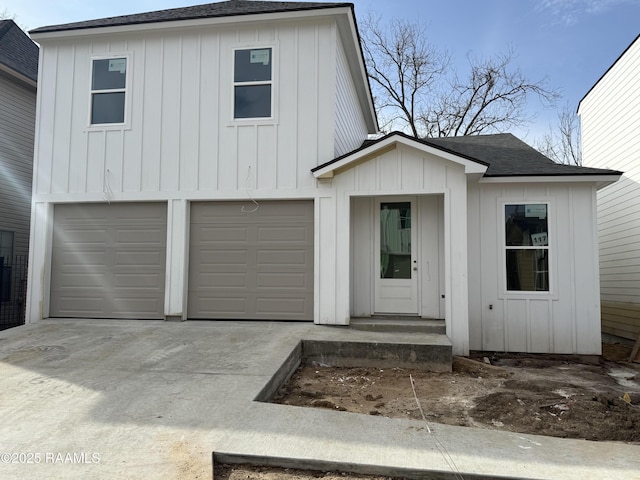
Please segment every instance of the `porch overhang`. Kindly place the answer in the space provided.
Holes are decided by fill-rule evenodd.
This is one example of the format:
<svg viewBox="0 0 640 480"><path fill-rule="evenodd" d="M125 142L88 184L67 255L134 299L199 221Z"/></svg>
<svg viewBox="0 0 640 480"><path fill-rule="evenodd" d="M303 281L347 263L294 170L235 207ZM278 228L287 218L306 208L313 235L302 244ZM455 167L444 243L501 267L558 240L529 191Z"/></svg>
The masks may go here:
<svg viewBox="0 0 640 480"><path fill-rule="evenodd" d="M343 171L345 171L379 156L400 146L406 146L463 166L466 174L480 177L488 170L489 165L469 157L452 153L439 148L422 141L398 132L394 132L359 149L330 161L311 170L316 179L328 179Z"/></svg>

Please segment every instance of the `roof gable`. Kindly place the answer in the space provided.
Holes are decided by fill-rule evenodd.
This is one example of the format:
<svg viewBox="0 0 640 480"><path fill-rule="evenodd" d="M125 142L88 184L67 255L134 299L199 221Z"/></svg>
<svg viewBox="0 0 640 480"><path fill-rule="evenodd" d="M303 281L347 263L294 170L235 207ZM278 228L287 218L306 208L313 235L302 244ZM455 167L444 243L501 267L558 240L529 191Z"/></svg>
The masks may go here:
<svg viewBox="0 0 640 480"><path fill-rule="evenodd" d="M38 70L39 49L37 45L17 26L13 20L0 20L0 64L18 74L25 77L33 82L37 82Z"/></svg>
<svg viewBox="0 0 640 480"><path fill-rule="evenodd" d="M427 153L436 155L446 160L462 165L466 174L483 174L486 170L488 165L484 161L473 158L463 154L449 152L439 147L431 145L427 142L405 134L401 132L394 132L374 141L366 140L359 149L332 160L311 170L316 178L331 178L337 173L343 171L395 148L399 144L405 145Z"/></svg>
<svg viewBox="0 0 640 480"><path fill-rule="evenodd" d="M113 17L56 25L40 27L29 32L33 34L108 27L146 24L187 20L238 16L259 14L291 12L344 7L353 8L353 3L298 2L285 2L242 0L229 0L221 2L135 14Z"/></svg>
<svg viewBox="0 0 640 480"><path fill-rule="evenodd" d="M379 139L365 141L359 149L312 169L315 178L329 178L336 173L381 154L393 147L392 144L399 142L439 156L451 161L465 165L465 173L481 173L483 178L500 177L507 178L555 177L620 176L621 172L610 170L560 164L556 163L510 133L487 135L418 139L399 132L394 132Z"/></svg>

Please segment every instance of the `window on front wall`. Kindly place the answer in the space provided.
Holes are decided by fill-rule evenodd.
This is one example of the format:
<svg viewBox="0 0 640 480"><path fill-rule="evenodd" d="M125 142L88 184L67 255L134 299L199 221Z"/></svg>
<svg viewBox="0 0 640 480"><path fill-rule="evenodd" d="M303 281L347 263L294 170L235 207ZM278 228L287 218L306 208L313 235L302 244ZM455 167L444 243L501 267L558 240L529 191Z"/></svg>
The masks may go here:
<svg viewBox="0 0 640 480"><path fill-rule="evenodd" d="M549 263L548 218L548 204L542 203L532 203L530 204L506 204L504 208L505 220L505 257L507 290L519 292L530 291L549 291Z"/></svg>
<svg viewBox="0 0 640 480"><path fill-rule="evenodd" d="M261 48L257 49L241 49L235 50L234 61L234 119L258 118L267 118L272 117L272 48Z"/></svg>
<svg viewBox="0 0 640 480"><path fill-rule="evenodd" d="M90 125L111 124L120 124L125 123L125 109L127 77L127 57L116 57L118 58L96 59L92 59L91 105Z"/></svg>

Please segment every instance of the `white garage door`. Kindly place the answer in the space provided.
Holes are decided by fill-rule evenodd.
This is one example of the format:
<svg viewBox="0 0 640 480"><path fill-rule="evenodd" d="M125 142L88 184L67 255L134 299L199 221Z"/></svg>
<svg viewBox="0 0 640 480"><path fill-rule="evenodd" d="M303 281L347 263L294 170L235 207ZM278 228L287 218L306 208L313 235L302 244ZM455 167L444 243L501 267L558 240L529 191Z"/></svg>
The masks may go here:
<svg viewBox="0 0 640 480"><path fill-rule="evenodd" d="M55 206L52 262L50 316L57 317L155 319L162 319L164 315L164 295L166 252L166 223L167 211L165 203L60 204Z"/></svg>
<svg viewBox="0 0 640 480"><path fill-rule="evenodd" d="M313 320L313 201L262 201L257 210L251 213L255 206L249 202L212 202L192 204L191 219L188 316L195 319L254 319L277 320Z"/></svg>

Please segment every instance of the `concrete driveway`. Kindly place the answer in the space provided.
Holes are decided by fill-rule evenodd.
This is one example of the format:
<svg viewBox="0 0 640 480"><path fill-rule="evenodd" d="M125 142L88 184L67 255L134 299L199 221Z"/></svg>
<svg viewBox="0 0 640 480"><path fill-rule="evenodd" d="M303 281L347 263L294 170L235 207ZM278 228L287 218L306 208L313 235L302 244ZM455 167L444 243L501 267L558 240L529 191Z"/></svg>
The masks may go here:
<svg viewBox="0 0 640 480"><path fill-rule="evenodd" d="M640 479L640 446L617 443L579 441L431 424L431 434L422 422L262 403L253 401L301 339L388 341L392 334L355 331L347 328L323 327L302 323L252 322L188 322L77 320L51 320L0 332L0 478L63 479L117 479L124 478L187 479L212 478L212 453L301 459L309 463L350 464L383 472L385 467L422 470L421 478L444 478L455 468L468 478L611 479Z"/></svg>

